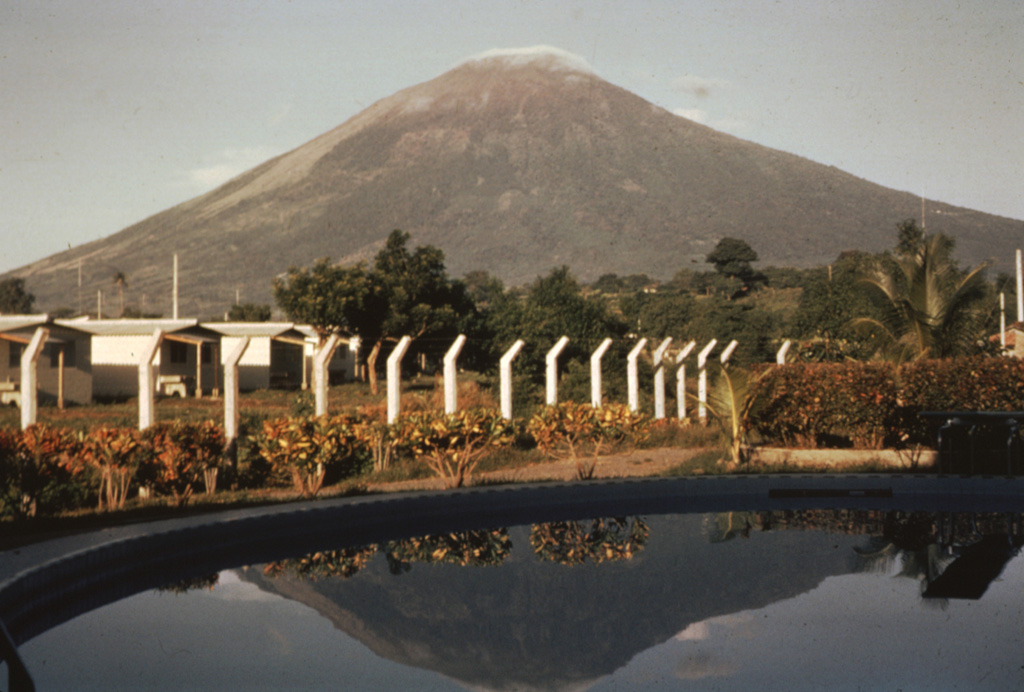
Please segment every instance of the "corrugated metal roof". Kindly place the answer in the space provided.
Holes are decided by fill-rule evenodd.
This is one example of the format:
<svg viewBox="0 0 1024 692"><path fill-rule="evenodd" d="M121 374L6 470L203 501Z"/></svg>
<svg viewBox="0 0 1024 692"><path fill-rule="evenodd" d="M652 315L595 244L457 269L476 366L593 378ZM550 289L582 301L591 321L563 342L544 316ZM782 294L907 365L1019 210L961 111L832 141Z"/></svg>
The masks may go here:
<svg viewBox="0 0 1024 692"><path fill-rule="evenodd" d="M228 337L279 337L283 336L301 339L305 335L295 327L294 323L286 322L207 322L200 325Z"/></svg>
<svg viewBox="0 0 1024 692"><path fill-rule="evenodd" d="M45 313L41 314L3 315L0 315L0 332L14 331L44 325L49 321L49 316Z"/></svg>
<svg viewBox="0 0 1024 692"><path fill-rule="evenodd" d="M98 336L128 336L151 335L157 328L161 329L166 333L172 333L186 329L199 327L198 319L127 319L79 320L55 320L56 324L80 330Z"/></svg>

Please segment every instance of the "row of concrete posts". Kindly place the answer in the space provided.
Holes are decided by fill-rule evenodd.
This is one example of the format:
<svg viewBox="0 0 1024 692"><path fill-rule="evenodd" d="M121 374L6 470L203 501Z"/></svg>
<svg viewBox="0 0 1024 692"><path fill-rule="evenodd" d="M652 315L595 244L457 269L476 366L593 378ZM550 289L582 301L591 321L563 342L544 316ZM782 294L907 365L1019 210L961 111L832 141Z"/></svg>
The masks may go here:
<svg viewBox="0 0 1024 692"><path fill-rule="evenodd" d="M47 328L38 328L21 356L21 425L23 429L37 421L37 398L36 363L49 334ZM155 390L154 363L164 337L164 331L157 329L141 355L138 367L139 401L139 430L151 427L155 419ZM238 365L251 341L246 336L224 360L224 425L226 439L230 445L237 439L239 424L239 406ZM313 357L313 380L316 416L326 415L328 407L328 364L340 342L340 337L334 333L320 345ZM399 417L401 386L400 381L401 363L411 343L411 337L401 338L387 360L387 419L391 424ZM461 334L448 350L443 361L444 401L446 414L457 411L457 359L467 339ZM665 374L672 338L665 338L653 352L654 378L654 412L657 419L665 418ZM526 343L518 339L501 357L499 371L501 413L507 419L512 419L512 363ZM564 335L546 354L546 404L555 405L558 399L557 359L570 341ZM642 337L627 356L628 405L632 411L639 410L638 358L649 341ZM718 341L712 338L697 355L698 399L698 417L702 419L707 416L707 361ZM591 404L599 408L602 403L602 359L613 342L609 337L591 354ZM691 341L675 354L678 418L687 416L685 389L686 368L684 360L695 350L696 343ZM737 345L733 340L719 355L722 365L728 361ZM785 341L777 355L777 363L783 363L791 342Z"/></svg>

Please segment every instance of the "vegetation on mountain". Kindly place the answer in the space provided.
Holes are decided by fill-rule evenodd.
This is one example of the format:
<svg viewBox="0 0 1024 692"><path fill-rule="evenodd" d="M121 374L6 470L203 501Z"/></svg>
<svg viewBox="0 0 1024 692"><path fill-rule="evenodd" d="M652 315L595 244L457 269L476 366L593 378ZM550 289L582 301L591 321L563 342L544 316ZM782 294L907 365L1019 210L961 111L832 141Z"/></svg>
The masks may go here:
<svg viewBox="0 0 1024 692"><path fill-rule="evenodd" d="M718 273L726 277L737 279L742 283L740 291L749 291L758 283L762 283L767 280L765 276L757 272L752 268L751 263L758 261L758 254L746 241L730 237L725 237L720 240L712 251L707 256L705 261L713 266Z"/></svg>
<svg viewBox="0 0 1024 692"><path fill-rule="evenodd" d="M232 305L228 312L228 321L247 322L267 322L271 320L272 313L270 305L266 304L244 303Z"/></svg>

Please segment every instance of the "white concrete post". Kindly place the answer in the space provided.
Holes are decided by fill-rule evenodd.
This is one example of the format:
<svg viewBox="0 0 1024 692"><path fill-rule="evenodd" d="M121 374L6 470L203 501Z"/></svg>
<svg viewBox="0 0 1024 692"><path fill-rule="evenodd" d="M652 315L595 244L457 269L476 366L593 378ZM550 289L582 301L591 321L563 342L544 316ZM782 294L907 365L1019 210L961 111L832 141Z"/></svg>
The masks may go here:
<svg viewBox="0 0 1024 692"><path fill-rule="evenodd" d="M143 431L155 423L155 386L153 364L160 350L164 335L163 330L157 328L144 350L139 360L138 373L139 399L139 429Z"/></svg>
<svg viewBox="0 0 1024 692"><path fill-rule="evenodd" d="M340 342L340 336L336 333L331 333L326 341L322 343L316 351L313 360L313 374L315 405L315 415L319 417L327 414L328 406L329 363Z"/></svg>
<svg viewBox="0 0 1024 692"><path fill-rule="evenodd" d="M602 403L602 383L601 360L613 341L611 338L606 338L592 354L590 360L591 382L591 404L593 408L599 408Z"/></svg>
<svg viewBox="0 0 1024 692"><path fill-rule="evenodd" d="M1005 306L1005 294L1001 292L999 297L1000 299L1000 342L1001 350L1005 350L1006 346L1006 341L1005 337L1006 329Z"/></svg>
<svg viewBox="0 0 1024 692"><path fill-rule="evenodd" d="M791 340L786 339L777 353L776 358L776 363L779 365L784 365L786 362L786 356L791 346Z"/></svg>
<svg viewBox="0 0 1024 692"><path fill-rule="evenodd" d="M1021 249L1016 249L1016 274L1017 288L1016 292L1017 302L1017 322L1024 322L1024 263L1022 263L1022 253Z"/></svg>
<svg viewBox="0 0 1024 692"><path fill-rule="evenodd" d="M568 336L562 336L546 355L546 401L547 405L553 405L557 404L557 390L558 380L557 361L558 357L569 341Z"/></svg>
<svg viewBox="0 0 1024 692"><path fill-rule="evenodd" d="M717 339L712 339L698 355L698 359L697 363L699 371L698 380L698 418L703 421L707 416L706 403L707 405L707 377L706 364L708 356L717 343Z"/></svg>
<svg viewBox="0 0 1024 692"><path fill-rule="evenodd" d="M397 420L400 409L400 392L401 362L411 342L411 337L403 336L387 360L387 421L390 425Z"/></svg>
<svg viewBox="0 0 1024 692"><path fill-rule="evenodd" d="M238 405L239 391L238 369L240 360L244 354L250 343L250 337L246 336L239 341L224 362L224 384L225 388L224 397L225 412L224 417L225 440L227 449L233 449L237 438L240 419L240 410Z"/></svg>
<svg viewBox="0 0 1024 692"><path fill-rule="evenodd" d="M22 354L20 360L20 414L22 430L37 422L38 402L37 371L37 362L47 339L49 335L49 329L42 327L38 327Z"/></svg>
<svg viewBox="0 0 1024 692"><path fill-rule="evenodd" d="M513 345L500 359L500 402L502 415L507 420L512 420L512 385L511 366L512 362L517 356L523 347L525 342L522 340L517 340Z"/></svg>
<svg viewBox="0 0 1024 692"><path fill-rule="evenodd" d="M641 352L647 343L647 338L641 338L627 356L627 376L628 404L631 411L637 412L639 408L639 398L638 369L637 360Z"/></svg>
<svg viewBox="0 0 1024 692"><path fill-rule="evenodd" d="M454 413L457 409L457 379L456 360L466 340L465 335L459 335L444 357L443 364L444 390L445 413L448 414Z"/></svg>
<svg viewBox="0 0 1024 692"><path fill-rule="evenodd" d="M655 418L659 420L665 418L665 370L663 360L666 352L672 341L672 337L667 337L654 352L653 356L654 376L654 388L655 386L654 398Z"/></svg>
<svg viewBox="0 0 1024 692"><path fill-rule="evenodd" d="M720 361L723 365L727 363L738 344L737 340L732 340L728 345L723 351L720 357Z"/></svg>
<svg viewBox="0 0 1024 692"><path fill-rule="evenodd" d="M677 355L675 361L678 366L676 373L677 387L676 386L678 418L682 420L686 418L686 398L685 375L685 367L684 360L693 350L696 346L696 342L691 340Z"/></svg>

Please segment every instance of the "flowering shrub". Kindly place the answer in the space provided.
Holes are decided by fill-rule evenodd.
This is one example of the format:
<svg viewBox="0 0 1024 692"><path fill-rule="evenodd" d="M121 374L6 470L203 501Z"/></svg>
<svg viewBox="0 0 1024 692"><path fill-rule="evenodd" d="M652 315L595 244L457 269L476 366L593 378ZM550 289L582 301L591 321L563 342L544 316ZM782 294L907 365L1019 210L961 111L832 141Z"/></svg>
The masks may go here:
<svg viewBox="0 0 1024 692"><path fill-rule="evenodd" d="M0 438L0 517L28 517L56 512L84 505L88 485L81 477L83 469L74 462L78 443L74 435L67 431L39 424L30 426L25 431L5 431Z"/></svg>
<svg viewBox="0 0 1024 692"><path fill-rule="evenodd" d="M631 411L628 406L619 404L606 404L599 408L574 402L564 402L544 409L530 418L527 427L527 433L532 436L541 450L553 457L567 458L576 462L578 478L592 478L597 457L605 444L615 444L628 440L637 443L643 442L651 427L651 419L645 415ZM582 457L590 457L586 461Z"/></svg>
<svg viewBox="0 0 1024 692"><path fill-rule="evenodd" d="M80 456L82 462L94 470L99 477L98 502L99 509L124 508L131 483L135 476L142 453L140 435L136 430L128 428L113 428L103 427L91 431L82 441Z"/></svg>
<svg viewBox="0 0 1024 692"><path fill-rule="evenodd" d="M445 483L446 487L461 487L475 468L483 454L493 447L510 444L514 438L514 429L511 423L505 420L498 411L486 409L469 409L450 414L425 413L408 417L405 422L408 427L408 443L416 456L424 459L428 465Z"/></svg>
<svg viewBox="0 0 1024 692"><path fill-rule="evenodd" d="M877 449L893 441L894 431L890 429L897 403L896 369L890 363L821 363L789 365L770 369L757 379L751 395L759 398L758 405L751 411L750 424L765 440L792 447L808 448L845 446L866 449Z"/></svg>
<svg viewBox="0 0 1024 692"><path fill-rule="evenodd" d="M200 482L204 482L207 494L214 492L219 467L223 458L225 440L223 430L210 420L200 423L175 422L171 424L151 427L141 434L147 450L140 474L151 483L156 492L172 496L179 507L187 504Z"/></svg>
<svg viewBox="0 0 1024 692"><path fill-rule="evenodd" d="M831 363L795 364L770 368L759 381L755 395L763 398L751 419L751 425L765 443L807 448L845 446L865 449L934 443L936 422L925 421L917 414L930 410L962 410L979 411L1024 410L1024 391L1019 385L1024 379L1024 361L1008 358L975 357L954 359L916 361L898 367L888 363Z"/></svg>
<svg viewBox="0 0 1024 692"><path fill-rule="evenodd" d="M359 439L352 418L345 416L331 417L266 420L257 441L259 454L269 463L276 473L284 473L291 477L295 489L306 497L313 497L319 492L329 471L347 465L349 470L358 469L361 461L366 455L365 447Z"/></svg>

